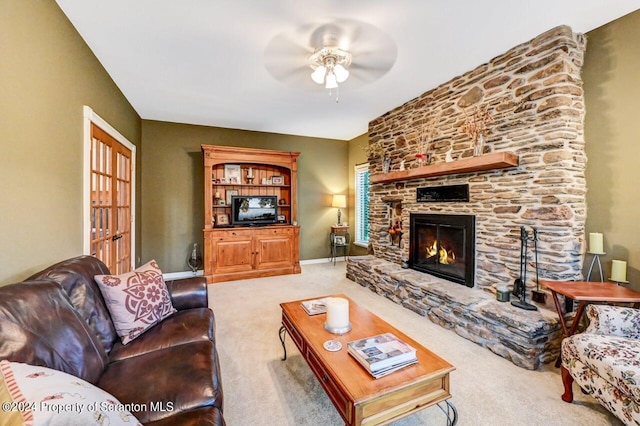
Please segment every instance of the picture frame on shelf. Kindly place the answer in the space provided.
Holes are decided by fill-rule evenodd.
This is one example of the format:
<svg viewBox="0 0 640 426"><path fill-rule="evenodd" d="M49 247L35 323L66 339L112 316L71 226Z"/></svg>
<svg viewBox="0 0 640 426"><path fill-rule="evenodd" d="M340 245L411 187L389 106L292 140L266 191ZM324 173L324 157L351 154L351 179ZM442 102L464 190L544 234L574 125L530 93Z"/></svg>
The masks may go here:
<svg viewBox="0 0 640 426"><path fill-rule="evenodd" d="M284 176L281 176L275 175L271 177L271 184L276 185L284 185Z"/></svg>
<svg viewBox="0 0 640 426"><path fill-rule="evenodd" d="M277 222L280 223L284 223L286 222L286 218L285 215L277 215Z"/></svg>
<svg viewBox="0 0 640 426"><path fill-rule="evenodd" d="M225 213L223 214L217 214L216 216L216 220L217 226L225 226L229 225L229 215Z"/></svg>
<svg viewBox="0 0 640 426"><path fill-rule="evenodd" d="M241 168L239 164L225 164L224 169L224 175L225 180L229 183L241 183Z"/></svg>
<svg viewBox="0 0 640 426"><path fill-rule="evenodd" d="M344 245L346 244L346 240L345 236L339 235L334 237L334 244L337 245Z"/></svg>
<svg viewBox="0 0 640 426"><path fill-rule="evenodd" d="M239 195L239 194L238 190L232 189L228 189L225 193L225 197L226 203L227 205L231 205L231 197Z"/></svg>

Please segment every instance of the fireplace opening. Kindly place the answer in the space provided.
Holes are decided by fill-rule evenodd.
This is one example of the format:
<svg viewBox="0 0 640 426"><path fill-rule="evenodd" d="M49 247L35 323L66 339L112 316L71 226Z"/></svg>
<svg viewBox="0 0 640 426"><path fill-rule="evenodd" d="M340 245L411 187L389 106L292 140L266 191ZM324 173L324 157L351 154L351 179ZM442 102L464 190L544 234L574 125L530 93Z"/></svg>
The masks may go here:
<svg viewBox="0 0 640 426"><path fill-rule="evenodd" d="M475 215L410 214L410 268L427 273L474 288L475 256Z"/></svg>

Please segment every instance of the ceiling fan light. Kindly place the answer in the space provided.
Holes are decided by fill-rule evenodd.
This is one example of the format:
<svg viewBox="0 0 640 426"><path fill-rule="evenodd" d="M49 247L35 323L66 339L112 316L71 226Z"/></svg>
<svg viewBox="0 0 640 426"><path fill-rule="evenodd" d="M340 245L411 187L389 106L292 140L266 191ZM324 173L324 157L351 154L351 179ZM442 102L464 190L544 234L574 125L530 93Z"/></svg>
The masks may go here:
<svg viewBox="0 0 640 426"><path fill-rule="evenodd" d="M327 74L326 79L326 83L325 88L329 89L333 89L338 87L336 76L333 72L331 72Z"/></svg>
<svg viewBox="0 0 640 426"><path fill-rule="evenodd" d="M314 82L318 84L323 84L326 73L326 69L323 65L319 66L312 72L311 77Z"/></svg>
<svg viewBox="0 0 640 426"><path fill-rule="evenodd" d="M338 83L341 83L345 81L349 76L349 71L341 65L339 64L334 67L334 72Z"/></svg>

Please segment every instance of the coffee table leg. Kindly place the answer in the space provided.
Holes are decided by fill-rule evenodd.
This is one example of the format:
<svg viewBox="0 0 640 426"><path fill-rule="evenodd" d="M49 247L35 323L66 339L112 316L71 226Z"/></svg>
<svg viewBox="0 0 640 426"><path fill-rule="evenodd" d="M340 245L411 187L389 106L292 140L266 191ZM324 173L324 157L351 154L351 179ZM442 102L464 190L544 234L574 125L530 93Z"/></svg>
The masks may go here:
<svg viewBox="0 0 640 426"><path fill-rule="evenodd" d="M446 405L446 409L441 405L442 403L436 404L447 417L447 426L456 426L458 419L458 413L456 408L450 400L447 400L443 403Z"/></svg>
<svg viewBox="0 0 640 426"><path fill-rule="evenodd" d="M286 330L284 326L281 326L279 330L279 336L283 349L284 353L284 357L282 359L283 361L287 359L287 356L285 342Z"/></svg>

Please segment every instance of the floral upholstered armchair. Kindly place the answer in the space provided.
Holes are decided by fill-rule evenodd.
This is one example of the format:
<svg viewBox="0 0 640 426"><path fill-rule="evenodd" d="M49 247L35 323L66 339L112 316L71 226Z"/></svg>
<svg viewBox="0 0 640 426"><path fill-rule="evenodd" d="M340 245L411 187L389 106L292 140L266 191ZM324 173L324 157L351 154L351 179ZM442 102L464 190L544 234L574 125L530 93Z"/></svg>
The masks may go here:
<svg viewBox="0 0 640 426"><path fill-rule="evenodd" d="M572 386L574 379L584 392L592 396L611 412L626 424L640 424L640 310L626 307L602 305L589 305L586 310L590 323L585 332L568 337L561 342L562 364L561 370L564 387L563 400L570 403L573 399Z"/></svg>

